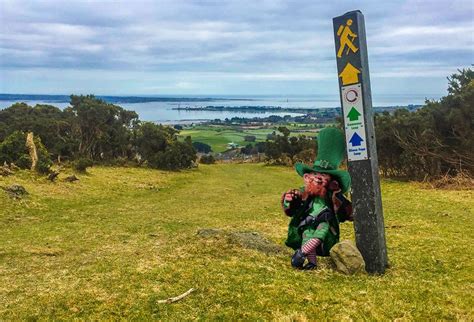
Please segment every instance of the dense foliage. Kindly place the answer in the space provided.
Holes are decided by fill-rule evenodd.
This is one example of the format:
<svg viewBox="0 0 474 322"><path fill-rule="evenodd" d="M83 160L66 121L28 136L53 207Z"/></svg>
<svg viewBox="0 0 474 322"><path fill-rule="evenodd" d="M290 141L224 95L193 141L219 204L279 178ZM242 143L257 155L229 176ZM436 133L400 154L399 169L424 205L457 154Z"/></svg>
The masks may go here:
<svg viewBox="0 0 474 322"><path fill-rule="evenodd" d="M417 111L399 110L391 114L387 113L377 114L375 118L375 123L378 155L380 168L385 175L392 176L404 176L413 178L436 177L447 173L454 175L462 171L474 175L474 123L473 119L474 111L474 72L470 69L465 69L449 77L448 95L437 101L427 101L425 106Z"/></svg>
<svg viewBox="0 0 474 322"><path fill-rule="evenodd" d="M216 160L215 159L213 156L214 155L209 154L207 155L205 154L200 157L199 162L203 164L214 164Z"/></svg>
<svg viewBox="0 0 474 322"><path fill-rule="evenodd" d="M211 146L205 143L196 141L197 142L193 142L192 145L195 149L197 152L202 153L207 153L205 154L212 152L212 150Z"/></svg>
<svg viewBox="0 0 474 322"><path fill-rule="evenodd" d="M312 163L314 160L315 153L317 149L317 142L312 138L301 135L297 137L293 136L290 136L290 130L285 127L279 127L278 130L281 134L273 133L267 139L264 150L267 158L270 163L274 164L291 165L298 161L308 163Z"/></svg>
<svg viewBox="0 0 474 322"><path fill-rule="evenodd" d="M26 145L26 140L27 134L21 131L15 131L7 136L0 144L0 164L6 163L9 164L13 163L23 169L29 169L32 165L32 160L30 156L29 151ZM38 158L36 166L36 170L41 173L48 173L51 166L52 162L48 153L40 138L38 137L34 137L33 141L36 147L36 153Z"/></svg>
<svg viewBox="0 0 474 322"><path fill-rule="evenodd" d="M31 107L24 103L17 103L5 109L0 111L0 140L1 144L0 162L12 162L26 169L31 164L25 145L24 132L34 132L35 142L43 142L45 146L36 144L39 156L38 170L51 166L50 156L58 160L67 159L74 161L73 165L84 169L90 166L92 162L113 162L117 160L124 160L140 159L147 162L152 167L175 170L190 167L196 159L196 153L189 142L178 142L177 137L178 130L171 127L158 125L147 122L140 122L137 114L133 111L128 111L116 105L108 103L91 95L83 96L71 95L70 106L62 110L56 107L48 105L38 105Z"/></svg>

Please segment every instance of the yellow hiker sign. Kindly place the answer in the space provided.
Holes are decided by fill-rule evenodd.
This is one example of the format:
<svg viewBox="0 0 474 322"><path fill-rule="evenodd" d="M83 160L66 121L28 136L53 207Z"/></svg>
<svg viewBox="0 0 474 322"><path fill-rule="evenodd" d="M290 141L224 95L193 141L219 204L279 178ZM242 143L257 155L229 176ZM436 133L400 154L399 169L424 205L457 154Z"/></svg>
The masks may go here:
<svg viewBox="0 0 474 322"><path fill-rule="evenodd" d="M348 55L349 54L349 50L352 50L355 54L358 50L358 49L353 43L354 40L357 36L357 34L353 33L350 28L353 22L352 19L348 19L345 25L340 25L337 32L337 36L339 36L339 40L340 46L336 57L341 58L345 48L347 47L346 53L344 54ZM353 37L350 40L349 37Z"/></svg>

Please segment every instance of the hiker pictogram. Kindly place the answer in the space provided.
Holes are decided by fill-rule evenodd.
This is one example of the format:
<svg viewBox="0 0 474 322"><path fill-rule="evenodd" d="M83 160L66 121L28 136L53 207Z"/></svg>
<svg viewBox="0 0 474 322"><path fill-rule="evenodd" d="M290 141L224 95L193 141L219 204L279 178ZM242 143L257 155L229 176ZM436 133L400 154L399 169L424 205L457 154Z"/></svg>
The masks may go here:
<svg viewBox="0 0 474 322"><path fill-rule="evenodd" d="M346 25L340 25L337 32L337 36L339 36L340 47L339 48L337 55L338 58L341 58L345 48L347 47L346 53L344 54L349 54L349 50L352 50L355 54L358 50L358 49L353 43L354 40L357 36L357 34L353 33L350 28L353 22L351 18L346 21ZM352 39L348 38L352 36Z"/></svg>

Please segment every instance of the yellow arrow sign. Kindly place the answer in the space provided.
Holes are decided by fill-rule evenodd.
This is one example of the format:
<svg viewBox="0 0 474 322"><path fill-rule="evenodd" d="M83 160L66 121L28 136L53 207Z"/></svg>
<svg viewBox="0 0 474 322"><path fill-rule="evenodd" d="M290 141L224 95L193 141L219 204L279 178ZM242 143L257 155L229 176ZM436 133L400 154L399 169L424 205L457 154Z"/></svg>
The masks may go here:
<svg viewBox="0 0 474 322"><path fill-rule="evenodd" d="M342 79L342 84L345 85L353 84L359 82L358 75L361 72L355 67L349 63L348 62L342 71L339 75Z"/></svg>

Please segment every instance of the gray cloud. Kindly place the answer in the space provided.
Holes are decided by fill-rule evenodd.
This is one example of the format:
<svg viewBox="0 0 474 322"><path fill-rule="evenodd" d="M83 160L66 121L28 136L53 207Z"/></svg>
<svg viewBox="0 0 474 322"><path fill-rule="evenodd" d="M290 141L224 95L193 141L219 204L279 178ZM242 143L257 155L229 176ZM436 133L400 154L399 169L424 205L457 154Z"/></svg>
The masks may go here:
<svg viewBox="0 0 474 322"><path fill-rule="evenodd" d="M48 84L69 83L73 87L74 81L71 75L87 75L91 78L109 80L103 75L126 75L122 80L139 84L143 90L127 84L114 81L115 88L128 94L151 92L153 88L166 88L173 93L171 84L175 84L175 92L205 92L214 88L230 93L253 91L256 81L274 82L276 91L285 83L289 92L313 92L316 85L327 89L336 82L332 17L358 7L365 15L372 76L376 78L410 78L410 73L419 77L436 78L441 85L448 73L472 64L473 42L472 1L393 1L389 3L377 1L345 1L329 5L325 2L295 1L39 1L20 1L0 0L0 67L5 75L12 76L17 82L8 82L0 75L0 92L20 91L16 87L21 75L47 72L54 76ZM80 77L75 83L78 88L85 88L93 82L81 83ZM40 90L40 86L25 78L33 91ZM89 87L89 91L97 91L96 87ZM271 84L266 84L265 88L272 89ZM102 86L109 93L112 89Z"/></svg>

